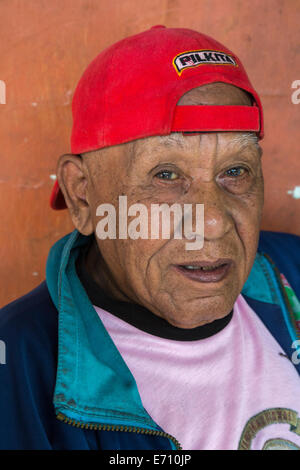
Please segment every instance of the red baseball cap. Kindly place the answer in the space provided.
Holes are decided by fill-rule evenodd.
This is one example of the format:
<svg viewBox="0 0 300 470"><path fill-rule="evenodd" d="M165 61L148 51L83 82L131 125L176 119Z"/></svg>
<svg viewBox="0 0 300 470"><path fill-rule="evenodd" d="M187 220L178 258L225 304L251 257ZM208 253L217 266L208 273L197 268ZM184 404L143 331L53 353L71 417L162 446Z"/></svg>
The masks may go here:
<svg viewBox="0 0 300 470"><path fill-rule="evenodd" d="M189 29L175 28L168 28L159 25L139 34L124 39L107 48L96 57L88 67L81 78L75 91L72 103L73 125L71 139L71 153L78 154L155 135L167 135L173 132L249 131L256 132L259 138L263 139L263 112L261 102L258 95L251 84L244 68L238 57L219 42L201 33ZM253 96L253 106L217 106L207 105L177 106L177 102L187 91L200 86L216 82L228 83L244 90ZM67 208L57 180L51 194L50 204L53 209Z"/></svg>

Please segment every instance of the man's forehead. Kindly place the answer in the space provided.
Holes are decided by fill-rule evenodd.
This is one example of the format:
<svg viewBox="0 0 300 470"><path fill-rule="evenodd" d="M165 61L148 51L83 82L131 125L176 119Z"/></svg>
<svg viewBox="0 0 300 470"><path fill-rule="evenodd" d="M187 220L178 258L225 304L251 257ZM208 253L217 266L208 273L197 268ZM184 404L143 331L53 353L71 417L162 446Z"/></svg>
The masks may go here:
<svg viewBox="0 0 300 470"><path fill-rule="evenodd" d="M104 170L117 172L127 168L127 171L133 171L141 166L150 163L157 164L161 160L179 157L182 161L190 158L191 151L199 156L208 149L205 145L201 145L201 141L205 135L215 136L220 137L215 141L215 145L225 157L242 153L252 159L256 160L261 157L262 152L257 135L253 132L230 132L208 133L196 133L196 135L184 135L181 133L178 132L163 136L154 136L136 140L131 142L94 151L84 155L84 161L94 172L98 167L100 172ZM193 139L193 145L189 145Z"/></svg>
<svg viewBox="0 0 300 470"><path fill-rule="evenodd" d="M177 104L178 106L185 105L242 105L251 106L253 100L249 93L233 85L219 82L215 82L191 89L184 94L179 100Z"/></svg>
<svg viewBox="0 0 300 470"><path fill-rule="evenodd" d="M158 151L158 152L170 149L172 150L177 149L183 150L193 144L201 150L201 143L205 140L204 136L209 136L211 140L215 140L219 146L223 146L224 150L231 149L234 151L241 151L247 148L254 150L261 151L259 144L259 140L257 136L254 132L229 132L207 133L187 133L185 134L177 132L164 136L156 136L135 141L132 146L131 153L132 156L135 160L144 154L150 152Z"/></svg>

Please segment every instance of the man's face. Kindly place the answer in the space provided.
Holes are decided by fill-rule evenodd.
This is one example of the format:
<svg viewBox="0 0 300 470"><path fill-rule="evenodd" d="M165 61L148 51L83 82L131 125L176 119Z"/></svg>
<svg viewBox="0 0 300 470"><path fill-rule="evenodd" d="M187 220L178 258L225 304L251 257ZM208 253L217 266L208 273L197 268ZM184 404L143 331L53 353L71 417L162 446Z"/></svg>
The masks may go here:
<svg viewBox="0 0 300 470"><path fill-rule="evenodd" d="M90 153L82 157L88 173L88 201L95 232L99 219L96 215L96 209L100 204L107 203L113 204L118 214L118 197L126 194L128 207L139 202L147 207L149 216L149 227L151 222L151 204L158 204L204 204L204 244L201 250L186 250L186 239L130 239L112 239L100 240L96 237L101 256L90 263L110 281L105 285L111 285L114 296L139 303L177 327L192 328L223 317L229 313L247 278L252 266L257 248L263 201L263 180L260 159L261 155L258 145L251 138L247 139L239 132L218 132L193 135L172 134L168 136L156 136ZM249 98L241 91L227 85L218 85L194 90L182 98L180 104L249 104ZM217 263L220 259L228 264L223 277L218 280L201 280L201 276L191 275L190 265L196 265L206 261ZM220 100L220 88L223 94Z"/></svg>

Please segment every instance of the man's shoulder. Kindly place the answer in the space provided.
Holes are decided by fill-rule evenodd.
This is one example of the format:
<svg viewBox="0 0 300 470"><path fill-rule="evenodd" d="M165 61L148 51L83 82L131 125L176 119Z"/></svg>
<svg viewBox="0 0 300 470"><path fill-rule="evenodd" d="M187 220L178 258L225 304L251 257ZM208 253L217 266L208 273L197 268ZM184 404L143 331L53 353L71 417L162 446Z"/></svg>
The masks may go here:
<svg viewBox="0 0 300 470"><path fill-rule="evenodd" d="M34 290L12 302L0 310L0 339L2 344L0 371L0 449L49 449L55 444L59 449L60 441L64 439L61 426L56 418L52 400L55 382L57 363L57 349L58 345L57 332L58 318L57 311L51 299L45 281Z"/></svg>
<svg viewBox="0 0 300 470"><path fill-rule="evenodd" d="M13 345L14 352L19 349L21 353L26 344L31 344L35 343L37 348L41 347L45 348L48 343L56 344L58 319L57 310L51 299L45 280L37 287L25 295L17 299L0 309L0 338L6 345L7 355Z"/></svg>
<svg viewBox="0 0 300 470"><path fill-rule="evenodd" d="M44 389L43 395L49 394L48 388L54 384L57 363L58 331L58 318L57 311L51 299L45 281L36 288L27 294L15 300L0 310L0 331L1 349L0 382L6 386L0 388L0 410L2 405L1 397L6 396L6 405L10 404L12 397L17 395L19 401L32 399L32 395L39 389ZM15 388L15 383L19 384L17 392ZM7 396L9 390L11 397Z"/></svg>
<svg viewBox="0 0 300 470"><path fill-rule="evenodd" d="M283 232L277 232L273 231L261 230L260 233L259 244L259 248L266 247L271 247L275 248L278 244L283 245L287 248L292 250L296 248L299 248L300 244L300 236L291 233Z"/></svg>
<svg viewBox="0 0 300 470"><path fill-rule="evenodd" d="M259 241L258 251L264 253L268 254L280 272L284 274L295 291L297 296L300 297L300 236L288 233L267 231L261 231Z"/></svg>
<svg viewBox="0 0 300 470"><path fill-rule="evenodd" d="M19 316L18 321L24 319L25 322L37 315L40 319L44 313L50 315L54 316L58 314L50 296L45 280L41 284L26 294L16 299L0 309L0 326L4 326L7 321L11 321Z"/></svg>

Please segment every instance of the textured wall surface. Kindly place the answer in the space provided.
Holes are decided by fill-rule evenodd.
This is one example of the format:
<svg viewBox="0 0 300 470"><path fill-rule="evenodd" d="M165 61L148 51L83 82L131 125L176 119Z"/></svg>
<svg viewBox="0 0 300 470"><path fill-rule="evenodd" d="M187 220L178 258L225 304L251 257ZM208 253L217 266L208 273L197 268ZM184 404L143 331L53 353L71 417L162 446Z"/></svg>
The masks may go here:
<svg viewBox="0 0 300 470"><path fill-rule="evenodd" d="M253 84L261 96L265 111L266 136L264 142L265 204L262 228L300 234L300 199L296 188L300 185L299 141L300 105L292 103L292 83L300 78L300 0L254 0L247 2L239 0L0 0L0 78L6 85L6 104L0 104L0 199L0 306L28 291L44 279L47 254L51 245L62 236L72 230L72 224L66 211L56 212L51 210L48 203L58 156L68 151L71 122L70 103L75 86L86 66L103 48L120 39L158 24L174 27L186 27L198 30L215 38L237 53L244 64Z"/></svg>

